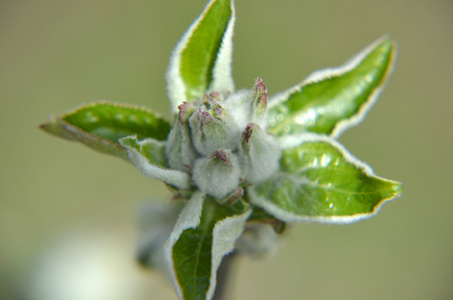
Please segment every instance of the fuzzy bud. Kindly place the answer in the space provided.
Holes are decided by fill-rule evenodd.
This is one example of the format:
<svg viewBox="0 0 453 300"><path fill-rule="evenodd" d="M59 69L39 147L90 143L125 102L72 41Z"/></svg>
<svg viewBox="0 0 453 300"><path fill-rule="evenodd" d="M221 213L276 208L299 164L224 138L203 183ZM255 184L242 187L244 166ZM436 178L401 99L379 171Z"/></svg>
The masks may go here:
<svg viewBox="0 0 453 300"><path fill-rule="evenodd" d="M268 135L256 124L250 123L242 133L239 151L240 158L244 179L253 184L257 184L262 182L267 179L278 170L281 155L281 151L276 140L272 136Z"/></svg>
<svg viewBox="0 0 453 300"><path fill-rule="evenodd" d="M210 98L206 106L200 108L189 118L189 122L191 130L193 143L197 151L202 155L208 155L217 149L235 149L236 147L239 131L237 126L227 109L219 102L213 98Z"/></svg>
<svg viewBox="0 0 453 300"><path fill-rule="evenodd" d="M221 96L220 92L216 91L214 91L210 94L210 98L212 98L218 101L221 101L222 99L222 94Z"/></svg>
<svg viewBox="0 0 453 300"><path fill-rule="evenodd" d="M178 106L179 111L177 120L174 127L171 131L168 138L165 149L165 154L167 158L170 168L183 171L190 171L193 162L196 158L196 152L192 144L188 120L190 116L195 110L192 104L185 102Z"/></svg>
<svg viewBox="0 0 453 300"><path fill-rule="evenodd" d="M238 188L240 172L239 162L236 156L229 150L221 150L214 150L210 156L197 159L194 164L192 179L199 189L205 193L218 199L223 199Z"/></svg>
<svg viewBox="0 0 453 300"><path fill-rule="evenodd" d="M264 128L266 124L267 108L268 97L267 93L267 89L260 77L259 76L256 80L253 90L254 90L253 96L252 111L252 121L258 124Z"/></svg>
<svg viewBox="0 0 453 300"><path fill-rule="evenodd" d="M178 106L178 111L179 109L178 115L178 119L181 124L184 125L195 110L194 106L192 104L185 102L182 103L182 104Z"/></svg>

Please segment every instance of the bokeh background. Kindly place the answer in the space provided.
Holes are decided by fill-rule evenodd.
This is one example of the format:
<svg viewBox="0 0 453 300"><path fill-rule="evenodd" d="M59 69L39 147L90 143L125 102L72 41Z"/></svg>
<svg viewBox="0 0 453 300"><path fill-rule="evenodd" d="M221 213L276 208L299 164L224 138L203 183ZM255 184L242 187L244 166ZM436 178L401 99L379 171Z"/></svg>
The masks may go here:
<svg viewBox="0 0 453 300"><path fill-rule="evenodd" d="M162 184L144 177L131 166L116 158L102 155L77 144L58 139L38 130L36 126L51 114L59 114L86 102L103 99L146 105L162 112L171 120L167 101L164 76L170 52L181 35L205 5L205 0L186 1L118 0L1 0L0 8L0 300L28 299L69 300L176 299L172 286L161 274L140 269L134 262L137 205L148 198L163 202L171 195ZM262 76L271 94L296 84L316 69L339 65L377 38L388 32L399 44L399 55L395 72L380 99L363 123L344 134L339 140L357 157L369 163L378 175L404 182L404 197L385 205L377 217L348 226L297 224L281 242L279 254L264 261L240 258L235 266L228 299L453 299L453 198L451 185L453 165L452 153L453 73L453 2L449 0L346 0L340 1L238 0L234 56L234 74L237 88L252 87L255 77Z"/></svg>

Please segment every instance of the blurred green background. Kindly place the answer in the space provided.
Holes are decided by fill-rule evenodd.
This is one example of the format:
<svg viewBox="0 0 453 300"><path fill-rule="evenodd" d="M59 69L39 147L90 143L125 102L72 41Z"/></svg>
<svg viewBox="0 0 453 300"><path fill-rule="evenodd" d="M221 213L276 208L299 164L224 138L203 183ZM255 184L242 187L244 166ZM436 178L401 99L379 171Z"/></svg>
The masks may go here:
<svg viewBox="0 0 453 300"><path fill-rule="evenodd" d="M86 102L103 99L146 105L162 112L170 119L164 76L169 56L178 39L204 7L205 0L154 1L150 0L78 0L1 0L0 5L0 232L0 299L78 299L177 299L171 286L160 273L142 270L134 263L135 219L137 204L150 197L162 202L171 195L162 184L144 177L131 166L115 158L99 154L80 145L57 139L38 130L36 126L51 114L59 114ZM450 185L452 180L453 46L453 2L449 0L376 1L371 0L317 1L281 0L238 0L234 56L234 76L238 88L250 88L257 76L261 76L272 94L296 84L314 70L339 65L386 32L398 42L399 54L396 69L379 101L362 124L344 134L340 140L354 155L370 164L378 175L404 182L404 197L385 205L378 217L348 226L297 224L283 240L278 255L262 262L241 257L235 267L229 299L453 299L453 199Z"/></svg>

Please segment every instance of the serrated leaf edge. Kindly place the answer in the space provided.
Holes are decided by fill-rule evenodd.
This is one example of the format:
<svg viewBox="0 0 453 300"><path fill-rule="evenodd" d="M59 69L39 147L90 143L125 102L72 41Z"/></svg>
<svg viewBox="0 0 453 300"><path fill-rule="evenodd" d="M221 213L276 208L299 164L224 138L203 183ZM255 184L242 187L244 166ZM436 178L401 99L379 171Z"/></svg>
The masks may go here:
<svg viewBox="0 0 453 300"><path fill-rule="evenodd" d="M164 247L165 255L166 260L171 272L172 281L179 299L183 299L182 288L178 282L175 268L172 257L173 257L173 247L183 232L188 229L195 228L200 224L201 219L202 209L203 203L205 196L202 192L196 191L192 196L183 209L169 238Z"/></svg>
<svg viewBox="0 0 453 300"><path fill-rule="evenodd" d="M234 92L235 88L234 81L232 75L232 64L233 42L234 27L236 19L236 13L235 9L234 0L231 0L231 16L224 34L218 54L214 65L213 72L213 79L209 88L211 90L219 91L221 94L225 95L229 92Z"/></svg>
<svg viewBox="0 0 453 300"><path fill-rule="evenodd" d="M142 152L142 147L152 144L150 145L155 145L159 147L163 150L164 149L167 142L168 141L161 141L151 138L145 138L141 140L138 140L137 135L131 135L133 136L128 136L120 139L122 142L121 146L124 147L125 141L129 139L132 139L134 143L136 143L139 147L139 152ZM164 169L168 168L168 164L167 161L163 161L163 166L158 165L159 168L163 168Z"/></svg>
<svg viewBox="0 0 453 300"><path fill-rule="evenodd" d="M151 164L145 156L135 149L123 143L122 140L129 138L134 138L134 136L130 136L120 139L119 141L122 147L124 147L127 151L129 159L136 168L143 174L148 177L153 179L157 179L176 187L181 190L188 190L190 187L190 175L181 171L170 169L165 169L155 165Z"/></svg>
<svg viewBox="0 0 453 300"><path fill-rule="evenodd" d="M177 44L171 55L168 70L166 75L168 96L171 104L171 111L175 114L178 110L178 106L183 102L188 101L186 94L186 87L180 73L181 57L182 52L187 45L188 41L203 19L204 19L210 8L217 0L211 0L205 7L202 12L189 27ZM232 92L234 89L234 82L232 76L231 66L232 44L232 38L234 30L235 14L234 1L231 0L231 7L232 13L222 40L221 44L213 70L213 81L210 85L210 88L227 91L231 85ZM222 87L221 73L229 73L225 83L225 87Z"/></svg>
<svg viewBox="0 0 453 300"><path fill-rule="evenodd" d="M54 135L71 141L75 141L80 143L85 146L95 151L116 156L125 160L130 161L125 148L119 144L98 136L95 134L87 132L83 130L78 127L71 124L56 116L50 116L47 121L39 125L39 128L45 131ZM91 142L95 143L100 142L100 143L116 149L119 152L115 153L109 151L97 149L93 147L87 143L80 140L79 136L82 136ZM59 127L64 130L60 132L56 132L54 127L55 125Z"/></svg>
<svg viewBox="0 0 453 300"><path fill-rule="evenodd" d="M338 139L346 130L359 124L363 121L365 117L377 101L382 91L384 90L389 78L393 72L397 55L397 51L396 46L392 41L392 50L390 56L389 62L382 79L379 84L372 92L368 97L364 104L362 104L357 113L347 119L342 120L336 124L330 136L335 139ZM372 44L363 51L365 52L369 51L371 52L375 46L387 38L383 37ZM364 59L369 53L364 53L360 61Z"/></svg>
<svg viewBox="0 0 453 300"><path fill-rule="evenodd" d="M374 207L372 213L362 213L349 216L312 217L302 216L285 211L263 197L258 196L256 192L253 188L248 188L247 191L250 196L251 203L262 208L270 214L285 222L313 222L329 224L350 224L373 216L377 214L383 205L387 202L401 197L401 193L400 193L393 197L381 200L381 202ZM331 138L325 135L321 135L310 133L303 133L303 134L283 136L279 139L282 149L290 149L298 146L306 142L325 142L330 144L338 150L343 156L345 160L363 171L367 176L393 183L396 185L402 186L399 182L383 178L375 175L373 171L369 165L359 160L347 151L345 147Z"/></svg>
<svg viewBox="0 0 453 300"><path fill-rule="evenodd" d="M119 107L133 110L146 112L163 121L168 123L163 116L163 115L145 106L136 105L125 103L115 102L107 100L102 100L98 101L90 102L79 106L67 112L60 116L51 116L43 123L39 125L39 128L47 132L72 141L76 141L95 151L116 156L129 162L130 160L126 149L118 143L101 137L95 134L86 131L65 121L64 118L77 113L85 109L88 109L93 107L105 105L113 107ZM77 135L81 135L92 142L99 142L103 144L108 145L114 148L119 152L113 153L110 151L105 151L94 148L86 143L82 142ZM58 126L64 131L56 132L54 126Z"/></svg>
<svg viewBox="0 0 453 300"><path fill-rule="evenodd" d="M143 111L152 114L157 118L158 118L167 122L162 114L150 108L145 106L132 104L128 103L116 102L108 100L98 100L100 101L95 101L86 103L79 106L65 113L61 116L62 119L68 116L76 113L80 111L85 109L102 105L105 105L114 107L118 107L135 110L136 111Z"/></svg>
<svg viewBox="0 0 453 300"><path fill-rule="evenodd" d="M228 217L216 223L213 230L212 258L210 282L208 292L207 290L206 299L209 300L213 297L215 291L217 271L224 256L228 254L234 250L236 240L242 235L248 218L253 211L250 209L244 213Z"/></svg>
<svg viewBox="0 0 453 300"><path fill-rule="evenodd" d="M279 93L271 97L269 101L269 109L275 106L289 98L291 94L301 91L303 86L321 81L328 78L340 76L355 69L375 48L386 40L388 40L388 36L384 35L383 37L379 38L349 60L344 64L338 67L321 69L312 73L300 83L285 91ZM352 127L357 125L362 122L368 112L376 102L380 94L384 89L389 77L393 72L397 54L396 45L393 42L393 48L387 69L378 87L373 90L364 104L362 104L357 113L352 116L337 123L329 136L335 139L339 138L343 132Z"/></svg>

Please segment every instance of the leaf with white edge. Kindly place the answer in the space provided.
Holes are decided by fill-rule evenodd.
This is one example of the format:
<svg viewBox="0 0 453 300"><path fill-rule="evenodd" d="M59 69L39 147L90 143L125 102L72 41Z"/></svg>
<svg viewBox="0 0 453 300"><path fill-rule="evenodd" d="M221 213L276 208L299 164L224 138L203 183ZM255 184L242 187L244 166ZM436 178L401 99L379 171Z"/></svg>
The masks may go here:
<svg viewBox="0 0 453 300"><path fill-rule="evenodd" d="M119 140L120 144L127 150L129 161L141 172L149 178L160 180L181 190L186 190L190 189L190 176L186 173L178 170L166 169L166 164L164 151L165 147L164 143L151 139L146 139L142 141L138 141L136 136L129 136Z"/></svg>
<svg viewBox="0 0 453 300"><path fill-rule="evenodd" d="M240 200L231 206L224 206L217 203L214 199L207 197L202 201L200 195L196 193L184 209L167 244L166 249L167 258L173 271L173 280L179 298L187 300L200 299L211 299L214 294L217 270L223 257L233 251L235 243L244 230L247 219L251 212L246 204ZM202 209L199 207L203 201Z"/></svg>
<svg viewBox="0 0 453 300"><path fill-rule="evenodd" d="M224 95L235 90L232 75L231 63L232 57L232 41L235 18L234 0L211 0L207 5L202 13L189 28L177 45L171 58L167 75L167 85L172 111L177 113L177 107L183 102L188 102L199 99L205 94L207 90L216 90Z"/></svg>
<svg viewBox="0 0 453 300"><path fill-rule="evenodd" d="M162 168L168 168L165 155L164 150L165 152L165 142L159 141L149 138L139 141L136 136L128 136L120 139L120 144L124 147L129 147L134 149L142 154L148 160L150 164L155 165Z"/></svg>
<svg viewBox="0 0 453 300"><path fill-rule="evenodd" d="M51 134L74 141L78 141L97 151L104 153L111 154L122 158L128 160L127 151L117 142L120 138L132 135L137 135L140 139L147 138L153 138L159 140L165 140L170 130L170 125L161 115L146 107L116 103L105 101L100 101L82 106L60 117L56 116L52 116L44 123L40 125L40 128Z"/></svg>
<svg viewBox="0 0 453 300"><path fill-rule="evenodd" d="M84 131L78 127L70 124L66 122L60 118L55 116L50 116L47 121L39 126L43 130L54 135L73 141L77 141L99 152L116 156L121 158L127 161L129 161L128 155L126 150L119 144L107 139L102 138L97 135Z"/></svg>
<svg viewBox="0 0 453 300"><path fill-rule="evenodd" d="M315 72L300 84L271 98L269 102L269 112L268 116L269 132L279 136L289 134L296 134L304 132L312 132L330 135L333 139L338 137L347 129L361 122L365 115L377 99L393 68L396 55L396 48L394 43L386 38L381 38L369 46L343 66L336 68L329 68Z"/></svg>
<svg viewBox="0 0 453 300"><path fill-rule="evenodd" d="M289 136L282 140L283 152L281 163L281 171L267 182L257 187L248 189L251 202L255 205L259 206L280 220L287 222L307 221L325 223L351 223L375 215L383 204L387 201L397 198L401 195L402 187L401 183L377 177L367 165L359 161L350 154L338 143L327 137L314 134L307 133L299 136Z"/></svg>

